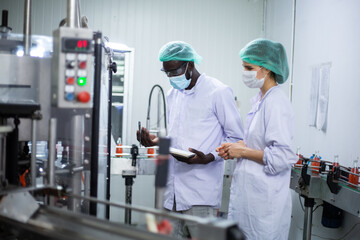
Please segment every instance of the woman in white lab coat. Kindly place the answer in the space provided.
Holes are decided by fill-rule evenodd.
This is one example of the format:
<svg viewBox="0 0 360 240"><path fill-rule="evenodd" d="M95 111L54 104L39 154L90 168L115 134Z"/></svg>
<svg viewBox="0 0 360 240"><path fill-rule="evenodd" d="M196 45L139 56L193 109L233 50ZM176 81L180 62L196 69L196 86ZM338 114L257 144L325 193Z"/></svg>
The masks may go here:
<svg viewBox="0 0 360 240"><path fill-rule="evenodd" d="M251 99L252 108L246 117L244 141L240 141L236 143L224 143L217 150L220 156L226 159L238 158L232 181L229 208L229 219L235 220L246 235L247 239L252 240L288 239L291 217L291 198L289 186L291 170L291 165L296 161L296 156L290 147L293 137L293 126L294 116L291 104L288 99L278 85L283 83L287 80L289 73L285 48L279 43L264 39L256 39L245 46L239 54L243 62L243 81L248 88L260 88L259 93Z"/></svg>

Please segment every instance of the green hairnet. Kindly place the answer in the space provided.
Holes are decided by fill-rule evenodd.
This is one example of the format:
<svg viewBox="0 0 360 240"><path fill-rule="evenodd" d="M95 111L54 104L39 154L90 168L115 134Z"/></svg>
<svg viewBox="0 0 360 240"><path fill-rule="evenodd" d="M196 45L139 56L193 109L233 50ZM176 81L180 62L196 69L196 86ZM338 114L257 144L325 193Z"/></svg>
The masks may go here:
<svg viewBox="0 0 360 240"><path fill-rule="evenodd" d="M239 54L242 60L248 63L263 67L275 73L275 78L276 82L280 84L284 83L287 79L289 74L289 69L287 59L286 52L282 44L277 42L272 41L265 39L255 39L249 43L242 49L240 50Z"/></svg>
<svg viewBox="0 0 360 240"><path fill-rule="evenodd" d="M180 41L173 41L166 44L160 49L159 54L159 60L163 62L172 61L192 61L198 64L200 64L202 60L201 56L197 54L190 44Z"/></svg>

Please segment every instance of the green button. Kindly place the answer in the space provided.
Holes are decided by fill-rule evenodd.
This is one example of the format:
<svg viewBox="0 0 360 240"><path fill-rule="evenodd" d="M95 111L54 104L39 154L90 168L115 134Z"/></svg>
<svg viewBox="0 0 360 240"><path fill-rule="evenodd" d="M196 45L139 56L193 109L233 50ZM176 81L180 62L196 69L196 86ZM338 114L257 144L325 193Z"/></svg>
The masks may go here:
<svg viewBox="0 0 360 240"><path fill-rule="evenodd" d="M81 77L79 78L78 79L78 84L79 86L83 86L86 85L86 77Z"/></svg>

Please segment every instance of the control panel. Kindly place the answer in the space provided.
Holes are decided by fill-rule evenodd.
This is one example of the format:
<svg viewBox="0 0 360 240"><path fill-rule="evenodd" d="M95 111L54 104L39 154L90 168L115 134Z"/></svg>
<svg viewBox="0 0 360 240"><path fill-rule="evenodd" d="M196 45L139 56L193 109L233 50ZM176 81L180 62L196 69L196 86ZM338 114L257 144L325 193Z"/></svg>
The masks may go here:
<svg viewBox="0 0 360 240"><path fill-rule="evenodd" d="M93 43L93 33L91 30L82 28L75 28L61 27L54 31L53 36L54 38L52 70L52 105L61 108L92 108L93 77L93 54L94 50Z"/></svg>

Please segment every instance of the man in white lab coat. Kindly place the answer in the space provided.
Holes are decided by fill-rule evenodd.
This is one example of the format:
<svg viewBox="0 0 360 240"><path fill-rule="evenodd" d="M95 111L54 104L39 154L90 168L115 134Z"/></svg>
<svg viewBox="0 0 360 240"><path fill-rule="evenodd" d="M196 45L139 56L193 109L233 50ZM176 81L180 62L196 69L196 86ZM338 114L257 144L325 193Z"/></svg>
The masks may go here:
<svg viewBox="0 0 360 240"><path fill-rule="evenodd" d="M171 139L171 147L192 152L196 155L191 158L171 157L169 167L169 175L166 190L164 196L164 207L169 210L202 217L216 216L216 210L220 207L222 194L222 184L224 165L223 159L219 157L215 150L222 142L236 142L243 139L243 131L241 119L237 109L232 89L216 79L204 74L200 74L195 67L195 63L199 64L202 59L189 44L179 41L166 43L159 52L159 58L163 63L162 70L168 78L172 87L167 94L168 135ZM144 146L152 146L157 144L158 139L149 133L146 129L142 129L141 141ZM196 226L187 223L191 237L197 237Z"/></svg>

